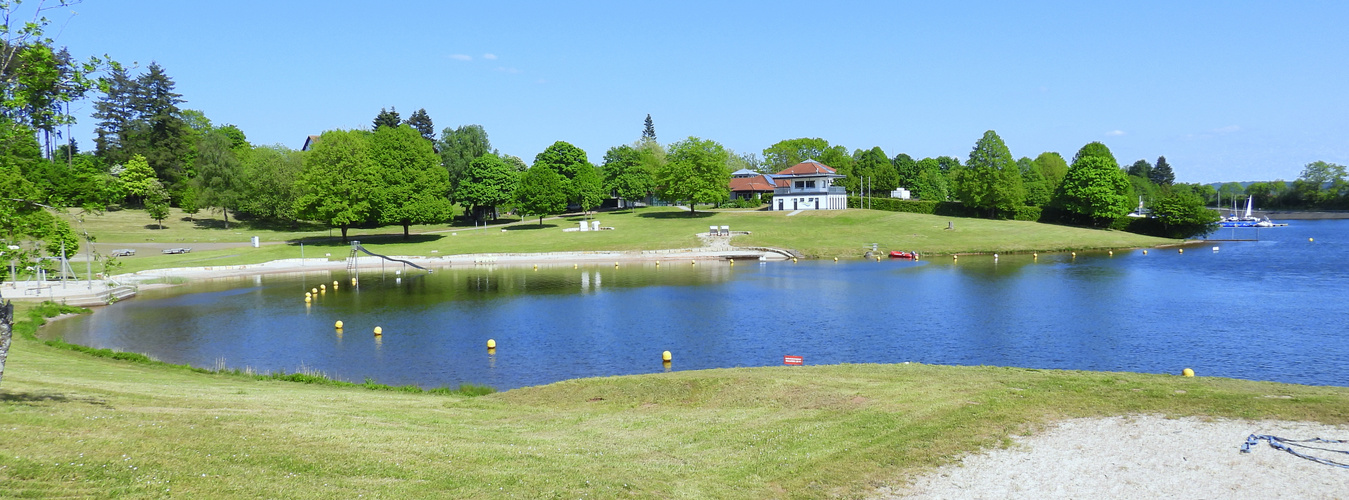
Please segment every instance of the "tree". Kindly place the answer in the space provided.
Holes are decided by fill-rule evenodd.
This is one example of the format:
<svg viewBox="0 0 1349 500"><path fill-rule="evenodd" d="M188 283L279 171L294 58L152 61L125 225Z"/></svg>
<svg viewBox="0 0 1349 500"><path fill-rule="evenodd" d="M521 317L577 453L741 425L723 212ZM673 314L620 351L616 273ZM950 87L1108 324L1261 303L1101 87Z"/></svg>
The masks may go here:
<svg viewBox="0 0 1349 500"><path fill-rule="evenodd" d="M404 123L410 126L417 131L422 137L431 142L435 142L435 130L431 119L424 108L420 108L411 115Z"/></svg>
<svg viewBox="0 0 1349 500"><path fill-rule="evenodd" d="M1153 167L1146 159L1139 159L1130 166L1127 171L1127 175L1139 177L1150 181Z"/></svg>
<svg viewBox="0 0 1349 500"><path fill-rule="evenodd" d="M135 90L135 82L122 67L115 67L110 71L106 81L104 95L94 103L95 110L93 117L99 121L95 129L95 146L97 155L111 165L117 165L125 162L131 157L126 150L129 136L136 115L131 107L131 100Z"/></svg>
<svg viewBox="0 0 1349 500"><path fill-rule="evenodd" d="M1016 162L1022 179L1022 184L1026 193L1025 205L1034 206L1043 206L1049 203L1052 197L1052 193L1046 180L1043 176L1038 165L1028 157L1023 157Z"/></svg>
<svg viewBox="0 0 1349 500"><path fill-rule="evenodd" d="M317 143L305 154L302 174L296 184L300 195L295 201L295 210L299 218L319 221L341 229L342 241L347 242L348 227L375 219L374 202L381 179L371 160L368 134L358 131L348 131L336 130L323 133Z"/></svg>
<svg viewBox="0 0 1349 500"><path fill-rule="evenodd" d="M1094 155L1083 156L1070 167L1054 198L1054 203L1065 211L1091 220L1094 224L1098 225L1126 215L1133 205L1128 196L1129 184L1124 174L1109 157Z"/></svg>
<svg viewBox="0 0 1349 500"><path fill-rule="evenodd" d="M1025 204L1025 194L1019 170L1008 148L994 131L988 130L975 144L964 167L956 170L955 194L967 207L989 210L991 216L996 216L998 210L1010 211Z"/></svg>
<svg viewBox="0 0 1349 500"><path fill-rule="evenodd" d="M671 202L688 201L691 216L697 203L719 203L727 200L729 196L728 186L730 178L730 172L726 167L727 154L723 146L714 141L691 137L671 144L666 166L656 173L656 183L660 197Z"/></svg>
<svg viewBox="0 0 1349 500"><path fill-rule="evenodd" d="M442 130L440 139L436 143L436 149L439 153L442 166L447 170L451 185L451 200L458 200L458 189L463 178L465 171L473 160L485 154L494 153L487 134L481 125L467 125L456 128L446 128Z"/></svg>
<svg viewBox="0 0 1349 500"><path fill-rule="evenodd" d="M145 206L148 215L157 221L159 229L163 230L162 220L168 216L170 197L169 193L157 179L150 179L148 192L145 197Z"/></svg>
<svg viewBox="0 0 1349 500"><path fill-rule="evenodd" d="M856 177L859 191L866 192L873 194L880 193L885 197L900 185L900 179L892 162L880 147L874 147L869 150L859 150L854 152L851 170L852 175Z"/></svg>
<svg viewBox="0 0 1349 500"><path fill-rule="evenodd" d="M402 224L405 240L410 238L410 225L444 222L453 217L453 206L448 198L450 187L447 171L441 167L430 142L425 140L416 130L407 125L377 128L370 141L370 155L378 180L378 188L374 197L374 211L380 224Z"/></svg>
<svg viewBox="0 0 1349 500"><path fill-rule="evenodd" d="M655 141L656 139L653 122L650 114L647 114L644 125L644 128L642 133L641 140L646 140Z"/></svg>
<svg viewBox="0 0 1349 500"><path fill-rule="evenodd" d="M581 208L583 212L588 212L597 207L601 204L605 194L603 179L598 169L591 165L587 164L582 166L572 181L573 199Z"/></svg>
<svg viewBox="0 0 1349 500"><path fill-rule="evenodd" d="M1068 170L1068 165L1059 153L1055 152L1042 152L1034 161L1045 180L1048 188L1051 193L1057 190Z"/></svg>
<svg viewBox="0 0 1349 500"><path fill-rule="evenodd" d="M1167 237L1186 238L1212 232L1216 227L1220 217L1218 213L1205 207L1205 203L1202 197L1187 187L1174 189L1168 194L1153 201L1149 207L1155 217L1162 222Z"/></svg>
<svg viewBox="0 0 1349 500"><path fill-rule="evenodd" d="M459 189L458 196L459 202L469 209L475 220L481 220L489 212L495 220L497 207L511 202L520 182L520 175L513 166L494 154L485 154L473 160L465 171Z"/></svg>
<svg viewBox="0 0 1349 500"><path fill-rule="evenodd" d="M563 213L566 209L567 198L564 189L563 178L546 164L536 164L527 171L521 179L520 184L515 196L522 215L539 216L539 225L543 226L543 217Z"/></svg>
<svg viewBox="0 0 1349 500"><path fill-rule="evenodd" d="M836 168L837 166L826 162L821 158L825 150L829 148L829 142L820 138L800 138L780 141L763 150L763 156L771 171L776 172L783 170L807 160L816 160ZM845 148L843 156L847 156Z"/></svg>
<svg viewBox="0 0 1349 500"><path fill-rule="evenodd" d="M845 146L839 145L823 148L813 160L835 169L836 174L846 176L837 183L849 190L858 191L860 182L856 170L854 156L850 154ZM783 169L776 169L771 172L776 172ZM790 168L794 163L783 168ZM808 158L802 161L812 159Z"/></svg>
<svg viewBox="0 0 1349 500"><path fill-rule="evenodd" d="M648 151L640 150L627 145L613 147L605 153L602 171L604 180L604 186L620 198L631 201L645 199L653 189L653 173L644 157L652 153Z"/></svg>
<svg viewBox="0 0 1349 500"><path fill-rule="evenodd" d="M130 103L135 119L128 134L126 146L131 154L141 154L170 191L192 178L190 160L194 153L196 134L181 117L181 111L178 105L184 102L179 94L174 91L175 84L158 63L152 62L145 73L137 77Z"/></svg>
<svg viewBox="0 0 1349 500"><path fill-rule="evenodd" d="M1118 168L1118 162L1106 145L1098 141L1095 141L1083 146L1075 155L1071 164L1075 165L1083 158L1090 156L1100 157L1108 160L1108 162Z"/></svg>
<svg viewBox="0 0 1349 500"><path fill-rule="evenodd" d="M913 190L914 184L920 173L917 161L913 159L909 154L901 153L895 156L890 160L898 177L898 186Z"/></svg>
<svg viewBox="0 0 1349 500"><path fill-rule="evenodd" d="M1159 186L1169 186L1173 185L1175 178L1172 168L1166 160L1164 156L1159 156L1155 165L1149 173L1148 177L1151 182Z"/></svg>
<svg viewBox="0 0 1349 500"><path fill-rule="evenodd" d="M1310 203L1320 205L1332 201L1349 187L1346 182L1346 166L1320 161L1316 161L1306 165L1300 174L1298 181L1299 191L1306 193L1303 198Z"/></svg>
<svg viewBox="0 0 1349 500"><path fill-rule="evenodd" d="M590 166L585 151L564 141L557 141L535 157L534 165L544 164L549 166L560 175L569 180L575 178L582 168Z"/></svg>
<svg viewBox="0 0 1349 500"><path fill-rule="evenodd" d="M228 210L237 210L243 194L240 162L232 149L233 141L228 133L221 131L213 131L207 133L200 141L198 147L198 155L195 168L197 176L193 181L200 196L196 205L220 209L224 218L225 228L228 229Z"/></svg>
<svg viewBox="0 0 1349 500"><path fill-rule="evenodd" d="M123 185L123 189L134 202L143 201L152 192L153 182L157 180L146 159L140 154L132 156L121 171L119 177Z"/></svg>
<svg viewBox="0 0 1349 500"><path fill-rule="evenodd" d="M382 109L372 121L372 130L377 130L382 127L398 127L401 123L401 118L395 107L388 110Z"/></svg>
<svg viewBox="0 0 1349 500"><path fill-rule="evenodd" d="M272 220L293 222L297 219L294 201L300 196L296 185L304 167L304 160L301 152L280 145L256 147L247 155L242 163L242 174L244 194L241 199L241 210L259 218Z"/></svg>

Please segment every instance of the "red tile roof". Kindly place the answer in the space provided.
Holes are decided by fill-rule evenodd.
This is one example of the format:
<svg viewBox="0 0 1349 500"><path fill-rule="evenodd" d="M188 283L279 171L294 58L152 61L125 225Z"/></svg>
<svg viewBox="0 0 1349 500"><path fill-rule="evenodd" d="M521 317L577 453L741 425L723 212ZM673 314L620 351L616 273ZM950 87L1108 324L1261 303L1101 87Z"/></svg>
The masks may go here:
<svg viewBox="0 0 1349 500"><path fill-rule="evenodd" d="M753 177L739 178L731 178L729 184L730 191L771 191L777 186L763 175L757 175Z"/></svg>
<svg viewBox="0 0 1349 500"><path fill-rule="evenodd" d="M836 174L835 169L812 160L808 160L797 164L789 168L777 173L777 175L798 175L821 174Z"/></svg>

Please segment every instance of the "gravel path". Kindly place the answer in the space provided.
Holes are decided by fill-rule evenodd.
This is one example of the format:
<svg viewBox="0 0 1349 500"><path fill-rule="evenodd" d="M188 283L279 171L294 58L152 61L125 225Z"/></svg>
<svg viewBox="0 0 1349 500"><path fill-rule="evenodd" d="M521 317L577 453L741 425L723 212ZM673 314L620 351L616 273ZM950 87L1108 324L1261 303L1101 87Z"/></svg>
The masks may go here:
<svg viewBox="0 0 1349 500"><path fill-rule="evenodd" d="M1349 439L1349 427L1279 421L1200 420L1195 418L1167 419L1156 415L1068 420L1034 435L1018 438L1016 446L971 456L919 478L909 488L878 491L878 498L909 498L930 499L1161 498L1256 498L1349 499L1349 469L1318 464L1272 448L1264 440L1247 455L1238 451L1249 434L1267 434L1289 439ZM1322 452L1315 455L1345 464L1349 458L1343 454ZM1343 450L1349 445L1328 445Z"/></svg>

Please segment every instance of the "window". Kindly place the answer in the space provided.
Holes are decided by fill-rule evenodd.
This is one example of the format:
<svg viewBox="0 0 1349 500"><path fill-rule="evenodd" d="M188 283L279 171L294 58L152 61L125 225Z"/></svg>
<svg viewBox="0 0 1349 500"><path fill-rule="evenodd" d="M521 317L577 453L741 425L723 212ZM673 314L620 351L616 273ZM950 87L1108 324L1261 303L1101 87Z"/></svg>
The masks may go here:
<svg viewBox="0 0 1349 500"><path fill-rule="evenodd" d="M816 181L810 180L812 181L805 181L805 187L810 188L815 188L816 186Z"/></svg>

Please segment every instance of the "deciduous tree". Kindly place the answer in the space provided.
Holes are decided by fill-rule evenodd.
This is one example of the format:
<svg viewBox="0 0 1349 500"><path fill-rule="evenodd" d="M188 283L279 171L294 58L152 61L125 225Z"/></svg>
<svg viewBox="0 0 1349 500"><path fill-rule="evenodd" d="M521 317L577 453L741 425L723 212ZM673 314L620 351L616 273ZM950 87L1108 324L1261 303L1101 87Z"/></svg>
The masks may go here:
<svg viewBox="0 0 1349 500"><path fill-rule="evenodd" d="M335 130L323 133L317 143L305 154L303 170L296 186L300 196L295 201L295 210L300 218L317 221L340 228L343 242L347 241L348 230L352 225L374 220L376 214L374 205L381 179L371 159L368 134L360 131Z"/></svg>
<svg viewBox="0 0 1349 500"><path fill-rule="evenodd" d="M730 171L726 167L727 154L723 146L716 142L695 137L691 137L671 144L665 167L656 173L656 181L659 196L663 199L672 202L688 202L691 216L697 203L718 203L726 201L729 196Z"/></svg>
<svg viewBox="0 0 1349 500"><path fill-rule="evenodd" d="M563 213L566 209L567 199L564 189L563 178L546 164L536 164L527 171L521 179L519 188L516 192L517 205L522 215L539 216L539 225L543 226L543 217Z"/></svg>
<svg viewBox="0 0 1349 500"><path fill-rule="evenodd" d="M630 201L637 201L645 199L653 189L653 174L643 156L650 153L626 145L611 148L605 155L602 171L604 179L604 185L622 199Z"/></svg>
<svg viewBox="0 0 1349 500"><path fill-rule="evenodd" d="M772 172L780 171L807 160L816 160L831 166L836 167L824 161L823 154L829 147L828 141L820 138L799 138L780 141L763 150L763 158ZM847 156L846 148L843 152L843 156Z"/></svg>
<svg viewBox="0 0 1349 500"><path fill-rule="evenodd" d="M199 197L194 205L219 209L223 215L226 230L228 228L228 220L229 210L237 210L244 193L244 186L242 182L242 167L232 148L233 142L229 134L223 131L212 131L205 134L199 142L195 169L197 173L194 183Z"/></svg>
<svg viewBox="0 0 1349 500"><path fill-rule="evenodd" d="M482 155L491 153L495 154L484 128L480 125L465 125L457 128L446 128L442 130L440 139L436 143L436 149L440 156L442 166L447 170L451 185L452 192L451 199L458 200L457 191L466 170L471 162Z"/></svg>
<svg viewBox="0 0 1349 500"><path fill-rule="evenodd" d="M290 222L294 223L297 219L295 201L299 196L296 185L304 167L303 153L280 145L255 147L246 157L242 164L242 176L245 195L241 201L241 209L258 218Z"/></svg>
<svg viewBox="0 0 1349 500"><path fill-rule="evenodd" d="M1046 182L1048 188L1051 193L1055 192L1061 183L1068 170L1068 164L1058 152L1043 152L1034 160Z"/></svg>
<svg viewBox="0 0 1349 500"><path fill-rule="evenodd" d="M474 159L465 172L459 188L458 197L460 203L470 210L475 220L480 220L488 214L496 218L496 207L510 203L520 183L520 174L515 167L493 154L488 153Z"/></svg>
<svg viewBox="0 0 1349 500"><path fill-rule="evenodd" d="M994 131L988 130L976 143L964 167L957 170L955 189L956 197L968 207L989 210L991 215L996 216L998 210L1009 211L1025 204L1025 194L1021 179L1020 172L1007 147Z"/></svg>
<svg viewBox="0 0 1349 500"><path fill-rule="evenodd" d="M1108 155L1092 155L1078 155L1079 159L1069 169L1055 196L1055 204L1064 210L1090 220L1097 226L1127 214L1133 205L1128 196L1130 187L1125 175Z"/></svg>
<svg viewBox="0 0 1349 500"><path fill-rule="evenodd" d="M407 125L377 128L370 142L370 156L379 180L374 199L374 210L380 223L402 225L405 239L410 239L410 225L445 222L453 216L453 206L448 197L450 186L447 171L440 166L438 157L432 148L431 142L427 141L414 129Z"/></svg>

